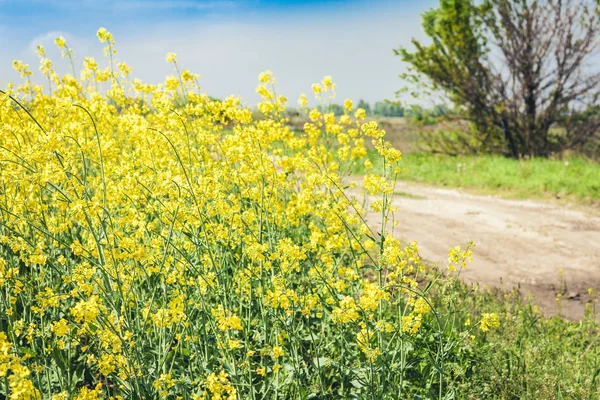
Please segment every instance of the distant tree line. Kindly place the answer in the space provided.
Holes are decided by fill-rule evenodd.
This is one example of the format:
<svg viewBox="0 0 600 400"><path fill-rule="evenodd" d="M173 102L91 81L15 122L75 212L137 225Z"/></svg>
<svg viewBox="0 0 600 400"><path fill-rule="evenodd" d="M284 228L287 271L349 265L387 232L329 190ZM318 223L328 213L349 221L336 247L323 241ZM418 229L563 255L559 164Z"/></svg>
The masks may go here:
<svg viewBox="0 0 600 400"><path fill-rule="evenodd" d="M451 115L453 112L449 107L443 104L437 105L430 107L424 107L416 104L403 106L400 102L387 100L375 102L373 106L369 103L361 99L357 104L355 108L363 108L366 112L367 116L374 117L403 117L426 123L434 123L440 117ZM337 104L331 104L329 105L320 105L316 108L323 112L331 112L337 116L345 114L343 105Z"/></svg>

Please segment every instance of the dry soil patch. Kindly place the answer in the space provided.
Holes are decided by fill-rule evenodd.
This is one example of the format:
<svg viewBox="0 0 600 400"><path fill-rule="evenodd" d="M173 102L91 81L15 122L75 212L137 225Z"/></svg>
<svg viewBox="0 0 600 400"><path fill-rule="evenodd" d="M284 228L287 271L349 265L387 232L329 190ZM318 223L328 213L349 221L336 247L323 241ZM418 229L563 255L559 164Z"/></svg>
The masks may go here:
<svg viewBox="0 0 600 400"><path fill-rule="evenodd" d="M460 276L466 281L508 290L516 288L525 296L530 294L547 315L558 313L574 320L583 316L585 304L589 299L587 288L600 289L600 211L597 207L559 204L528 200L517 200L463 193L459 191L400 182L397 186L394 204L398 209L394 217L400 222L395 229L396 236L407 241L417 240L423 258L435 262L446 263L448 249L458 244L464 245L471 240L477 244L473 260ZM380 223L377 214L371 214L368 220L375 226ZM559 291L563 293L560 310L555 300Z"/></svg>

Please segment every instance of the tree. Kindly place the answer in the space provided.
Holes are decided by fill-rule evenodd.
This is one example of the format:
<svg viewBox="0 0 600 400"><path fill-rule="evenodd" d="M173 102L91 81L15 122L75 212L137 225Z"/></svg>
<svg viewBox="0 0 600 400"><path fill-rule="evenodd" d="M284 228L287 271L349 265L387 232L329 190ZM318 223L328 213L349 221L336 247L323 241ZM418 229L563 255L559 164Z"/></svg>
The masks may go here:
<svg viewBox="0 0 600 400"><path fill-rule="evenodd" d="M379 101L374 104L373 114L377 116L388 117L404 117L404 109L398 101L394 102L387 100Z"/></svg>
<svg viewBox="0 0 600 400"><path fill-rule="evenodd" d="M427 45L413 39L414 49L401 48L395 51L411 67L408 75L421 84L427 81L431 88L442 91L460 108L475 127L474 140L487 150L498 150L517 158L523 156L546 156L553 151L570 148L598 133L597 129L590 135L589 127L597 124L586 124L587 129L577 130L551 138L551 126L569 118L573 111L583 116L582 111L597 104L600 79L599 69L589 63L598 47L600 38L600 7L595 0L440 0L439 7L423 14L423 29L433 43Z"/></svg>

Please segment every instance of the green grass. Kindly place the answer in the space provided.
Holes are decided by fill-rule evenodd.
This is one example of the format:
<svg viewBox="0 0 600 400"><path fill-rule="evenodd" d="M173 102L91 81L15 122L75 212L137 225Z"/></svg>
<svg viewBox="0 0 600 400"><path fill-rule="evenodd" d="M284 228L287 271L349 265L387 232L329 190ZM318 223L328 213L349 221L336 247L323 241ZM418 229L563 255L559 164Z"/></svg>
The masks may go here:
<svg viewBox="0 0 600 400"><path fill-rule="evenodd" d="M479 191L505 194L512 197L531 198L565 197L577 200L600 201L600 164L581 157L570 157L562 160L554 159L539 159L517 160L491 155L469 156L452 156L421 153L412 153L403 156L401 166L407 170L399 179L435 185L475 189ZM369 156L377 169L377 153L370 151ZM356 173L365 173L360 168Z"/></svg>
<svg viewBox="0 0 600 400"><path fill-rule="evenodd" d="M444 313L450 310L454 313L453 323L457 326L470 326L482 312L494 312L498 314L501 322L500 327L485 335L475 329L472 334L482 336L478 341L465 337L461 344L449 350L451 360L445 367L452 370L457 381L456 399L595 399L600 389L600 337L598 333L599 325L597 321L595 294L590 302L586 316L581 321L571 322L557 316L545 318L530 301L513 291L509 292L482 290L472 291L470 286L457 280L446 282L445 286L431 292L432 301L439 305L438 312Z"/></svg>

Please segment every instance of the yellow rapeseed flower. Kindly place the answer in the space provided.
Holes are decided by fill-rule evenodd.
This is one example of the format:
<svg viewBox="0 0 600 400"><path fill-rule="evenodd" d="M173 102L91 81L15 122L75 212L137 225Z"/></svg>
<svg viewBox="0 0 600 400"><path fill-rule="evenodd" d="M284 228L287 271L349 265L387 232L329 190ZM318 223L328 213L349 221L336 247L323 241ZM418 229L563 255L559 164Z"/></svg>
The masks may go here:
<svg viewBox="0 0 600 400"><path fill-rule="evenodd" d="M166 62L169 63L176 63L177 61L177 53L169 52L166 56Z"/></svg>
<svg viewBox="0 0 600 400"><path fill-rule="evenodd" d="M482 315L482 319L480 322L480 327L481 331L486 332L492 329L496 328L500 326L500 321L496 313L483 313Z"/></svg>

